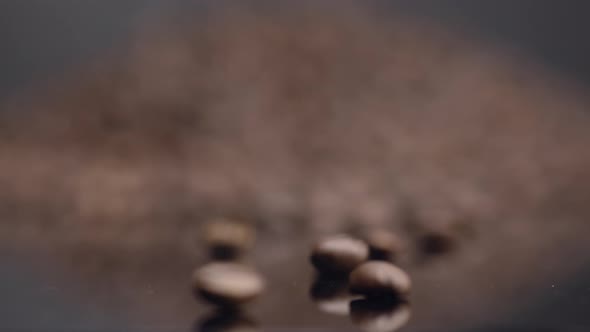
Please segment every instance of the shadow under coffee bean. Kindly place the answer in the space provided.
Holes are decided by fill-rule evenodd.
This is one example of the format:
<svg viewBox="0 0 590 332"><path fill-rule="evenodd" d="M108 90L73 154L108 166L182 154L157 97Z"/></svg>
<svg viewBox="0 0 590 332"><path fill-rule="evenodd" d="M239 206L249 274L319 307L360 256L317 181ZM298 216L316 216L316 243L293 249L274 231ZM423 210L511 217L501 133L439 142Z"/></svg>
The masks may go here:
<svg viewBox="0 0 590 332"><path fill-rule="evenodd" d="M257 322L242 311L236 310L217 310L208 316L198 319L195 323L192 332L226 332L249 331L251 332L260 330Z"/></svg>
<svg viewBox="0 0 590 332"><path fill-rule="evenodd" d="M317 275L309 291L311 299L319 310L325 313L335 315L341 315L346 316L350 314L350 309L349 305L352 300L360 297L350 294L347 277L340 277L329 275Z"/></svg>

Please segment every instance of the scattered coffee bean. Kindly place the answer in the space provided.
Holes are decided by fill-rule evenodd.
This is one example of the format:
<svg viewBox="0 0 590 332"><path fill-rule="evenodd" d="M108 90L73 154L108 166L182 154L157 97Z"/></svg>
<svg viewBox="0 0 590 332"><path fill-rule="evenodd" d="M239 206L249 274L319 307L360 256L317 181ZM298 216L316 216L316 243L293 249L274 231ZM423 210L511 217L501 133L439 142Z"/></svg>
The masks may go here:
<svg viewBox="0 0 590 332"><path fill-rule="evenodd" d="M264 290L265 284L263 278L254 270L246 266L235 263L211 263L196 270L193 275L193 288L194 292L206 300L214 304L230 307L244 303L254 299Z"/></svg>
<svg viewBox="0 0 590 332"><path fill-rule="evenodd" d="M347 278L335 278L331 276L320 276L313 283L310 290L310 295L312 300L321 311L329 314L347 316L350 312L350 301L359 297L350 294L348 288L348 282Z"/></svg>
<svg viewBox="0 0 590 332"><path fill-rule="evenodd" d="M386 262L372 261L363 264L353 270L349 277L350 291L355 294L360 294L370 298L378 298L383 299L396 298L403 298L409 293L411 286L411 281L408 275L402 270L396 266Z"/></svg>
<svg viewBox="0 0 590 332"><path fill-rule="evenodd" d="M311 257L312 264L322 273L335 274L343 274L348 273L360 264L366 261L369 256L369 249L366 243L360 240L344 235L337 235L325 239L319 242L314 246Z"/></svg>
<svg viewBox="0 0 590 332"><path fill-rule="evenodd" d="M441 230L429 230L421 234L418 239L418 243L419 249L423 255L436 255L445 254L450 252L455 249L456 245L456 239L450 232Z"/></svg>
<svg viewBox="0 0 590 332"><path fill-rule="evenodd" d="M398 260L402 247L402 241L397 235L390 231L383 229L373 229L366 232L364 238L368 245L370 250L370 259L388 261L392 262Z"/></svg>
<svg viewBox="0 0 590 332"><path fill-rule="evenodd" d="M394 332L407 324L411 316L411 311L409 305L403 302L379 301L364 299L355 300L350 303L350 314L352 322L362 330L368 332Z"/></svg>
<svg viewBox="0 0 590 332"><path fill-rule="evenodd" d="M251 247L255 239L255 232L249 225L224 219L219 219L208 224L205 230L205 239L210 251L212 258L216 260L233 260L240 256L245 251Z"/></svg>

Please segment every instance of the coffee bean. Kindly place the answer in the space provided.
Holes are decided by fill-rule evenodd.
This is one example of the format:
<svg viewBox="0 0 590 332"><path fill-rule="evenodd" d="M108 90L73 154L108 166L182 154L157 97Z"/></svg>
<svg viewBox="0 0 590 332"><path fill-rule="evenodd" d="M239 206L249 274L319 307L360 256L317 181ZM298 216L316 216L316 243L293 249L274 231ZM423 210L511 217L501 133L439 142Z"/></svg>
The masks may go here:
<svg viewBox="0 0 590 332"><path fill-rule="evenodd" d="M255 232L250 226L246 224L224 219L221 219L210 222L205 229L205 240L210 250L211 257L216 260L233 260L239 257L243 252L247 250L253 245L255 238Z"/></svg>
<svg viewBox="0 0 590 332"><path fill-rule="evenodd" d="M418 243L419 249L423 255L439 255L448 253L454 250L456 246L456 240L454 236L448 231L440 230L428 230L421 234L418 239Z"/></svg>
<svg viewBox="0 0 590 332"><path fill-rule="evenodd" d="M251 268L247 266L235 263L211 263L196 270L193 275L192 279L194 292L211 303L230 307L244 303L254 299L264 290L265 286L263 278L255 271Z"/></svg>
<svg viewBox="0 0 590 332"><path fill-rule="evenodd" d="M343 274L348 273L360 264L366 261L369 256L369 249L366 243L360 240L344 235L338 235L324 239L316 244L312 250L311 261L314 266L322 273L337 274Z"/></svg>
<svg viewBox="0 0 590 332"><path fill-rule="evenodd" d="M370 259L374 260L395 261L399 258L402 248L402 241L397 235L390 231L383 229L373 229L366 232L363 238L368 244L370 251Z"/></svg>
<svg viewBox="0 0 590 332"><path fill-rule="evenodd" d="M362 330L368 332L392 332L396 331L407 324L411 316L411 311L408 303L387 301L377 301L366 299L355 300L350 303L350 315L352 322Z"/></svg>
<svg viewBox="0 0 590 332"><path fill-rule="evenodd" d="M350 289L352 293L364 295L369 298L403 298L409 293L411 286L411 281L408 275L402 270L396 266L386 262L372 261L363 264L353 270L349 277Z"/></svg>

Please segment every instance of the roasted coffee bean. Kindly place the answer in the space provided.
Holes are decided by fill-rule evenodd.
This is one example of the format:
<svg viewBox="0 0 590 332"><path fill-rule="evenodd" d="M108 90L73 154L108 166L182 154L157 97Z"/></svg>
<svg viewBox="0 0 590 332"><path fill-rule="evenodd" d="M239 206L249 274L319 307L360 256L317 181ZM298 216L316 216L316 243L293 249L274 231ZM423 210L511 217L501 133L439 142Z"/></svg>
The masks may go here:
<svg viewBox="0 0 590 332"><path fill-rule="evenodd" d="M446 254L454 250L456 246L456 240L452 233L448 231L440 230L426 230L419 236L418 240L418 244L420 252L425 256Z"/></svg>
<svg viewBox="0 0 590 332"><path fill-rule="evenodd" d="M344 235L337 235L322 240L315 245L312 252L311 259L312 264L322 273L335 274L343 274L348 273L360 264L366 261L369 256L369 249L366 243L360 240Z"/></svg>
<svg viewBox="0 0 590 332"><path fill-rule="evenodd" d="M216 260L233 260L238 258L243 252L247 250L253 245L255 238L255 233L252 227L243 223L233 221L224 219L221 219L210 222L205 229L205 240L209 248L211 257Z"/></svg>
<svg viewBox="0 0 590 332"><path fill-rule="evenodd" d="M363 264L353 270L349 277L350 289L352 293L363 295L369 298L391 299L403 298L408 294L411 288L411 281L408 275L402 270L396 266L386 262L372 261Z"/></svg>
<svg viewBox="0 0 590 332"><path fill-rule="evenodd" d="M399 257L402 250L402 241L397 235L390 231L383 229L372 229L364 233L364 239L368 244L370 251L370 259L373 260L396 261Z"/></svg>
<svg viewBox="0 0 590 332"><path fill-rule="evenodd" d="M402 302L373 300L367 299L354 300L350 304L350 315L352 322L365 332L392 332L396 331L407 324L411 316L410 306L406 303Z"/></svg>
<svg viewBox="0 0 590 332"><path fill-rule="evenodd" d="M247 266L235 263L211 263L198 269L194 272L192 280L194 292L206 300L214 304L230 307L244 303L252 300L262 293L265 287L265 283L262 277L254 270Z"/></svg>

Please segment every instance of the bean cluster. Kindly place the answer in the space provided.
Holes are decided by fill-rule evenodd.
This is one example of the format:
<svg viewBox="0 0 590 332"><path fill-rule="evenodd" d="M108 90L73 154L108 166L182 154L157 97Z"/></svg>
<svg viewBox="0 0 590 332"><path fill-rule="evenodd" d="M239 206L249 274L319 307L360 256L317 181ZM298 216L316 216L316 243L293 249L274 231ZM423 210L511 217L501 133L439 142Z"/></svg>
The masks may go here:
<svg viewBox="0 0 590 332"><path fill-rule="evenodd" d="M328 314L349 316L353 323L368 332L392 332L406 324L410 317L409 299L412 283L408 274L396 265L403 251L404 244L393 232L383 229L371 229L358 238L345 234L332 235L321 239L311 248L310 261L316 272L315 278L310 290L310 296L319 310ZM205 321L201 327L244 325L252 325L251 321L244 319L240 308L245 304L257 298L266 288L265 279L254 267L244 262L243 256L252 246L255 241L255 232L248 224L227 220L217 220L208 224L204 232L207 246L209 250L210 261L194 271L192 281L193 292L199 298L217 307L218 314ZM445 237L434 235L424 238L419 244L425 252L442 252L450 249L451 245Z"/></svg>

